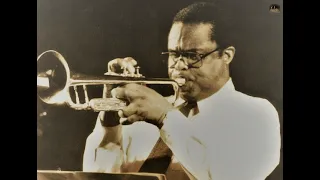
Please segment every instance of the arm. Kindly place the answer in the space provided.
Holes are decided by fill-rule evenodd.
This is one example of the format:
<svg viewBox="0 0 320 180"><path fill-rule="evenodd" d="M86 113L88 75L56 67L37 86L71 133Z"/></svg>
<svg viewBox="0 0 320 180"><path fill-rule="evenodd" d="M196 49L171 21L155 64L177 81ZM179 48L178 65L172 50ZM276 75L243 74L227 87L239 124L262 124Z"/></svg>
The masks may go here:
<svg viewBox="0 0 320 180"><path fill-rule="evenodd" d="M126 153L129 148L129 146L131 139L128 135L124 130L119 122L120 117L118 116L117 112L103 112L103 111L99 113L94 130L87 138L83 158L83 171L100 172L121 172L121 166L126 158ZM119 73L124 67L128 69L129 73L134 73L135 69L134 67L138 63L132 58L128 57L123 59L117 58L108 62L108 73ZM110 90L114 88L114 85L106 85L103 89L103 97L111 97Z"/></svg>
<svg viewBox="0 0 320 180"><path fill-rule="evenodd" d="M278 114L271 104L267 104L262 108L262 112L252 116L245 116L246 119L241 119L233 118L227 123L221 123L219 127L210 127L208 131L205 126L198 131L196 130L200 128L193 125L178 111L173 111L169 112L163 126L160 131L161 136L164 141L171 149L176 157L188 172L192 174L196 179L235 180L261 180L266 178L275 168L278 165L280 157L280 134ZM233 123L240 120L245 123L240 125L238 124L230 126L230 122Z"/></svg>
<svg viewBox="0 0 320 180"><path fill-rule="evenodd" d="M168 112L166 117L160 130L160 135L163 140L168 146L172 151L175 156L179 161L183 167L187 172L187 174L190 174L196 179L206 180L211 179L208 175L208 170L209 166L204 160L207 155L206 147L204 143L198 138L202 135L197 135L195 130L190 121L188 121L186 117L181 113L177 110L172 111Z"/></svg>
<svg viewBox="0 0 320 180"><path fill-rule="evenodd" d="M193 175L196 179L207 180L205 179L226 180L245 180L252 179L257 180L264 179L279 164L280 150L280 132L278 114L272 105L268 101L252 100L248 101L241 98L239 102L235 100L223 105L217 105L214 109L222 108L215 113L211 111L200 113L198 117L203 116L193 121L188 120L178 111L163 97L152 89L136 84L127 84L127 85L113 89L113 93L120 98L127 99L131 102L127 107L122 109L122 113L129 121L134 122L144 120L161 128L160 133L161 137L187 171ZM166 114L168 118L163 118ZM210 113L209 117L206 113Z"/></svg>
<svg viewBox="0 0 320 180"><path fill-rule="evenodd" d="M87 137L83 158L83 171L88 172L119 172L123 161L122 140L122 125L118 125L114 124L109 126L105 124L107 118L115 118L113 114L102 112L100 112L98 116L96 124L94 129L92 133Z"/></svg>

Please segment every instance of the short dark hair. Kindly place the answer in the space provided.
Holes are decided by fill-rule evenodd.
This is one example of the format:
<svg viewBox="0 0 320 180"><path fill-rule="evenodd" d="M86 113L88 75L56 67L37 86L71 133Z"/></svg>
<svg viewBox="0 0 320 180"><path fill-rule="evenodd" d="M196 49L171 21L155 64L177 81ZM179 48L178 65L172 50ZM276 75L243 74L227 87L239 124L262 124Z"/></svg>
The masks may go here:
<svg viewBox="0 0 320 180"><path fill-rule="evenodd" d="M208 23L212 25L211 34L211 39L216 41L220 48L225 48L233 44L232 40L230 37L234 34L230 31L234 30L231 26L232 22L229 21L230 17L226 10L217 2L196 2L180 10L175 16L173 20L173 23L181 22L187 24L199 24L203 23L204 24Z"/></svg>

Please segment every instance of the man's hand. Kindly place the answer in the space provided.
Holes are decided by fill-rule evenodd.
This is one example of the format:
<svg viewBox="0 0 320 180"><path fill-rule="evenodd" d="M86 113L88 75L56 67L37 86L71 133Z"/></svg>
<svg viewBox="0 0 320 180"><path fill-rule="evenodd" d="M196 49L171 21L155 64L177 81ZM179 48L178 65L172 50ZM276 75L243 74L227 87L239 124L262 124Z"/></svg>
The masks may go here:
<svg viewBox="0 0 320 180"><path fill-rule="evenodd" d="M142 85L134 84L127 84L127 85L113 89L111 93L113 97L126 100L129 102L129 105L122 110L119 111L119 117L127 117L127 120L131 122L142 121L146 121L151 123L157 125L161 124L166 114L174 107L169 103L167 99L166 99L154 90Z"/></svg>

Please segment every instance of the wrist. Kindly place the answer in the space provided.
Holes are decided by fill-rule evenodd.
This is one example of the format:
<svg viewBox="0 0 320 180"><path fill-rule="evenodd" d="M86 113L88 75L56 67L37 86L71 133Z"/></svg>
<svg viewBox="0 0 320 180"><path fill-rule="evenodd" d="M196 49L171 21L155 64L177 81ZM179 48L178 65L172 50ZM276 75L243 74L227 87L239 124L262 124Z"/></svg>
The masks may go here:
<svg viewBox="0 0 320 180"><path fill-rule="evenodd" d="M162 128L164 124L164 120L166 119L167 115L167 113L164 113L161 117L156 126L160 129Z"/></svg>
<svg viewBox="0 0 320 180"><path fill-rule="evenodd" d="M116 126L112 127L103 127L103 129L100 133L100 136L102 136L101 142L99 143L99 147L104 147L110 143L116 144L117 145L121 145L122 137L122 126Z"/></svg>
<svg viewBox="0 0 320 180"><path fill-rule="evenodd" d="M120 125L120 117L119 117L117 112L100 112L99 117L101 124L104 127L114 127Z"/></svg>
<svg viewBox="0 0 320 180"><path fill-rule="evenodd" d="M156 125L160 130L164 124L164 122L167 118L167 114L171 111L175 109L174 108L172 105L170 106L169 107L166 111L166 112L163 113L159 119L157 125Z"/></svg>

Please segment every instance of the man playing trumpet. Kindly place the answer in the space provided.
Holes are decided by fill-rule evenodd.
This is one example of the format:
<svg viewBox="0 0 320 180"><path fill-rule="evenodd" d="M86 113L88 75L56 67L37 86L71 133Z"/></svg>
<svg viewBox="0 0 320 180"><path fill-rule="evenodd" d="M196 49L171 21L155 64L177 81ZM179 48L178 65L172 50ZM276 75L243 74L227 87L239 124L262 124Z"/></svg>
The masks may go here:
<svg viewBox="0 0 320 180"><path fill-rule="evenodd" d="M174 18L168 38L168 52L162 53L168 55L168 72L170 77L178 82L180 98L173 104L153 90L139 84L129 84L113 89L111 93L114 97L128 101L128 105L116 114L107 112L100 112L94 129L87 139L83 162L83 171L92 172L144 172L145 164L153 153L157 151L155 147L162 147L163 152L171 160L163 173L170 179L229 180L264 180L277 166L280 159L280 125L277 111L268 100L247 95L235 90L229 71L229 66L235 55L236 49L224 34L227 30L222 28L229 22L224 21L216 6L209 3L195 3L179 11ZM129 73L133 71L137 61L131 58L117 59L109 62L110 71L116 71L115 65L125 62ZM132 123L131 125L122 125L123 118Z"/></svg>

